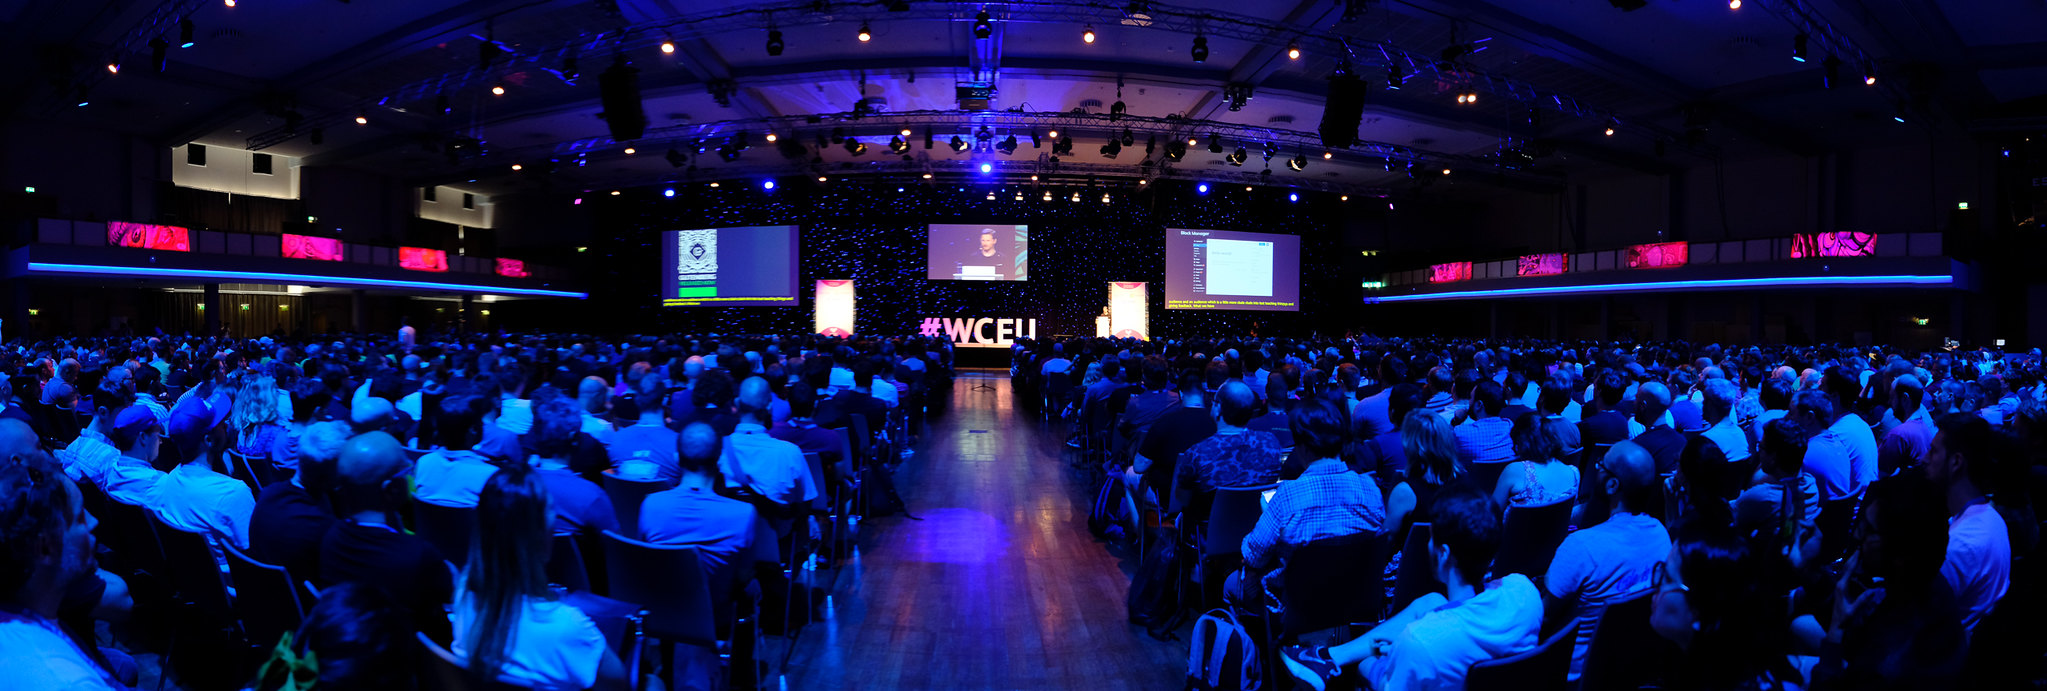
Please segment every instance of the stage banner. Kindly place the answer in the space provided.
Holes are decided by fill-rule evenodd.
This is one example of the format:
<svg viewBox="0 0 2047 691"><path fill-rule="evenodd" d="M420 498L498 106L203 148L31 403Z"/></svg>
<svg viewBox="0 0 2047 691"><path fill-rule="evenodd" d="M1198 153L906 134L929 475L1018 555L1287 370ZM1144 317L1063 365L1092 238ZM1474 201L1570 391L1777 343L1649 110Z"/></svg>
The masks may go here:
<svg viewBox="0 0 2047 691"><path fill-rule="evenodd" d="M814 305L815 315L815 333L830 336L848 336L853 333L855 321L855 286L853 280L818 280L816 284Z"/></svg>
<svg viewBox="0 0 2047 691"><path fill-rule="evenodd" d="M1109 282L1108 287L1108 301L1110 309L1110 334L1115 337L1148 340L1148 313L1147 284L1142 282Z"/></svg>

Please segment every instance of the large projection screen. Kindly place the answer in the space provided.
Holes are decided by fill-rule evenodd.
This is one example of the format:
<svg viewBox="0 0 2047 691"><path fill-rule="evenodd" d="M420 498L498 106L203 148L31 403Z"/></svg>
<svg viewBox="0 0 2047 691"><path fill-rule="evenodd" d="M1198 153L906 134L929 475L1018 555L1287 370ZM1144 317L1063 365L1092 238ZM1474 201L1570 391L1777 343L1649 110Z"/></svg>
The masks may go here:
<svg viewBox="0 0 2047 691"><path fill-rule="evenodd" d="M798 304L798 270L799 228L795 226L757 226L745 227L662 231L661 300L662 306L793 306Z"/></svg>
<svg viewBox="0 0 2047 691"><path fill-rule="evenodd" d="M1300 310L1299 240L1298 236L1218 230L1170 229L1165 230L1166 262L1166 309L1215 310L1296 311Z"/></svg>
<svg viewBox="0 0 2047 691"><path fill-rule="evenodd" d="M927 252L927 279L935 280L1028 281L1028 227L1024 225L1002 224L930 224Z"/></svg>

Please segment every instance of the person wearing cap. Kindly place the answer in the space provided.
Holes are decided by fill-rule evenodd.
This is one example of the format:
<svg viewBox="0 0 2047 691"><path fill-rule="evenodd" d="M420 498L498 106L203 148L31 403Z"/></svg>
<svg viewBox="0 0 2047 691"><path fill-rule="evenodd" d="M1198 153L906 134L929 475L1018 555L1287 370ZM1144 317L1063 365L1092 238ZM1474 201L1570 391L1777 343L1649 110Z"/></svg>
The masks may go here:
<svg viewBox="0 0 2047 691"><path fill-rule="evenodd" d="M261 488L251 521L249 555L263 562L283 566L296 577L303 578L317 574L317 557L322 538L336 521L329 498L334 482L337 458L351 435L349 424L339 421L310 423L297 437L291 448L296 471L291 479Z"/></svg>
<svg viewBox="0 0 2047 691"><path fill-rule="evenodd" d="M186 452L184 462L165 474L157 486L156 501L148 506L166 526L188 532L207 534L245 551L249 546L249 522L255 508L255 497L247 484L217 471L217 461L231 444L231 431L223 423L231 411L207 400L190 400L173 409L168 435L175 447ZM153 422L154 414L138 406L132 406L127 410L139 410Z"/></svg>
<svg viewBox="0 0 2047 691"><path fill-rule="evenodd" d="M97 486L115 501L136 506L151 506L155 501L159 485L165 474L154 465L158 457L164 428L146 407L128 406L113 416L112 422L103 427L105 437L82 436L56 455L64 462L66 472L76 481Z"/></svg>
<svg viewBox="0 0 2047 691"><path fill-rule="evenodd" d="M373 431L351 438L339 454L333 499L337 522L323 537L318 556L318 585L353 583L381 590L395 602L408 608L420 630L436 641L448 642L452 637L444 606L452 600L452 578L444 557L427 539L399 530L398 512L407 498L407 477L413 470L398 439L383 431Z"/></svg>

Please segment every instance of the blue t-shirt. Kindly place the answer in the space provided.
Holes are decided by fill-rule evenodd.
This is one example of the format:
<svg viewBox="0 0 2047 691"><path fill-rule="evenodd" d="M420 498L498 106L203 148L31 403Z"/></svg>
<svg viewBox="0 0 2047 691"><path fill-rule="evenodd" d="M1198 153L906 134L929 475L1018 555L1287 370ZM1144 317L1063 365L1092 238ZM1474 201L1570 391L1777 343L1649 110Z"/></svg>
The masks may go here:
<svg viewBox="0 0 2047 691"><path fill-rule="evenodd" d="M662 425L642 423L614 431L607 448L610 458L615 465L621 465L633 461L653 463L657 468L658 478L674 480L680 477L678 453L678 434Z"/></svg>
<svg viewBox="0 0 2047 691"><path fill-rule="evenodd" d="M1568 679L1576 680L1582 672L1585 653L1593 635L1597 620L1608 604L1647 591L1655 571L1667 557L1671 548L1669 533L1657 518L1641 514L1621 514L1597 525L1571 534L1560 544L1545 579L1545 586L1553 596L1572 605L1579 628Z"/></svg>

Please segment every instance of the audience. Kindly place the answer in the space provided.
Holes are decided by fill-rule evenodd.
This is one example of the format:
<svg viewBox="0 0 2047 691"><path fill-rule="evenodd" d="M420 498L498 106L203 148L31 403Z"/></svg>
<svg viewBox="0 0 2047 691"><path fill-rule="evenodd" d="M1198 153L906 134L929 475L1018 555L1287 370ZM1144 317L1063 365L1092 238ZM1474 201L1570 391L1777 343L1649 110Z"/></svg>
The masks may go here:
<svg viewBox="0 0 2047 691"><path fill-rule="evenodd" d="M111 690L127 688L77 644L57 623L60 609L69 591L96 578L95 537L96 519L85 510L79 489L54 462L37 452L0 459L0 663L6 664L6 686L23 689Z"/></svg>
<svg viewBox="0 0 2047 691"><path fill-rule="evenodd" d="M555 396L533 405L534 422L525 439L532 452L527 463L506 463L507 468L530 464L534 469L532 475L548 491L552 513L552 534L597 534L607 530L617 531L619 525L611 499L598 485L571 470L570 458L582 424L576 401L563 396Z"/></svg>
<svg viewBox="0 0 2047 691"><path fill-rule="evenodd" d="M1923 387L1916 376L1905 374L1890 380L1890 409L1886 414L1886 422L1894 418L1900 420L1892 424L1884 435L1878 449L1879 474L1886 478L1904 469L1914 467L1925 461L1935 432L1932 421L1925 412Z"/></svg>
<svg viewBox="0 0 2047 691"><path fill-rule="evenodd" d="M474 449L477 436L485 426L484 419L489 410L489 400L476 396L452 396L443 399L433 425L439 438L434 450L421 456L413 475L413 495L421 501L447 507L474 507L487 479L499 470L499 465ZM529 405L524 426L530 431L533 424Z"/></svg>
<svg viewBox="0 0 2047 691"><path fill-rule="evenodd" d="M1240 545L1244 566L1253 571L1271 570L1291 552L1312 541L1362 533L1379 533L1386 521L1385 508L1378 488L1367 478L1352 471L1339 457L1345 428L1339 403L1315 396L1300 402L1289 415L1297 452L1313 459L1300 477L1281 484L1267 503L1262 514ZM1239 576L1233 574L1225 589L1240 592Z"/></svg>
<svg viewBox="0 0 2047 691"><path fill-rule="evenodd" d="M1666 560L1656 569L1652 584L1654 594L1650 624L1657 634L1675 644L1681 652L1662 673L1667 687L1708 691L1766 691L1798 684L1802 677L1787 658L1788 625L1782 592L1774 589L1772 556L1754 552L1731 527L1693 520L1679 527Z"/></svg>
<svg viewBox="0 0 2047 691"><path fill-rule="evenodd" d="M321 541L336 521L330 497L336 478L336 462L350 435L348 425L328 420L308 426L298 437L296 471L291 479L262 487L250 520L249 555L262 562L282 566L297 578L309 578L318 573L317 562Z"/></svg>
<svg viewBox="0 0 2047 691"><path fill-rule="evenodd" d="M1401 431L1401 443L1408 460L1404 477L1387 495L1387 526L1395 529L1392 535L1395 541L1403 541L1417 518L1429 515L1432 510L1434 498L1442 488L1458 477L1454 434L1448 421L1437 414L1424 409L1415 409L1405 415Z"/></svg>
<svg viewBox="0 0 2047 691"><path fill-rule="evenodd" d="M711 424L697 421L684 428L678 438L681 476L675 488L648 495L642 505L639 523L642 539L650 543L696 545L702 565L711 576L715 595L731 592L737 574L750 572L749 553L755 541L759 514L752 504L716 494L721 481L717 468L723 443Z"/></svg>
<svg viewBox="0 0 2047 691"><path fill-rule="evenodd" d="M1578 680L1600 616L1608 605L1646 593L1654 573L1671 550L1669 532L1653 513L1662 504L1653 458L1638 444L1624 441L1616 444L1604 457L1593 463L1597 483L1604 495L1612 498L1610 516L1599 523L1568 535L1558 548L1542 582L1549 610L1558 617L1569 616L1578 625L1568 680Z"/></svg>
<svg viewBox="0 0 2047 691"><path fill-rule="evenodd" d="M663 379L651 373L641 378L637 394L620 405L620 410L636 410L636 421L614 431L606 450L622 476L640 479L658 479L672 481L680 476L676 457L677 433L668 427L660 404ZM689 391L682 391L677 396L689 395Z"/></svg>
<svg viewBox="0 0 2047 691"><path fill-rule="evenodd" d="M1499 466L1514 459L1515 451L1511 436L1512 420L1497 416L1504 405L1503 391L1500 385L1489 380L1477 384L1471 395L1468 411L1468 421L1456 427L1457 448L1460 467L1471 471L1480 466L1491 467L1490 475L1499 476Z"/></svg>
<svg viewBox="0 0 2047 691"><path fill-rule="evenodd" d="M333 498L337 522L324 537L317 557L319 583L352 582L379 589L397 605L406 608L421 630L437 640L449 640L447 621L441 610L452 594L452 575L445 557L426 539L400 530L399 514L407 497L407 479L413 469L397 439L379 430L357 435L346 444L338 458Z"/></svg>
<svg viewBox="0 0 2047 691"><path fill-rule="evenodd" d="M1926 476L1944 496L1949 517L1946 556L1940 572L1955 600L1964 628L1972 631L2007 592L2011 583L2013 552L2005 521L1990 504L1984 472L1992 467L1994 446L1999 442L1990 424L1980 416L1964 413L1951 413L1938 419L1939 430L1930 444L1925 465Z"/></svg>
<svg viewBox="0 0 2047 691"><path fill-rule="evenodd" d="M295 691L306 689L353 691L385 691L409 688L420 659L409 613L393 604L381 590L344 582L325 589L297 631L286 635L274 648L257 673L256 691Z"/></svg>
<svg viewBox="0 0 2047 691"><path fill-rule="evenodd" d="M1510 508L1545 506L1575 500L1580 483L1580 471L1561 457L1561 444L1556 429L1564 425L1551 422L1539 413L1531 411L1522 414L1511 423L1510 440L1517 461L1498 476L1493 496L1495 503Z"/></svg>
<svg viewBox="0 0 2047 691"><path fill-rule="evenodd" d="M1217 396L1219 400L1216 433L1190 446L1175 462L1176 484L1174 493L1189 492L1189 498L1209 495L1219 487L1249 487L1270 484L1278 479L1282 456L1280 444L1271 433L1251 430L1246 427L1258 411L1257 399L1251 388L1240 381L1230 381L1223 385Z"/></svg>
<svg viewBox="0 0 2047 691"><path fill-rule="evenodd" d="M170 439L179 448L187 450L189 455L183 463L164 475L157 485L154 502L148 506L167 527L188 532L204 534L242 550L250 549L250 521L255 508L255 497L248 484L219 472L231 439L231 430L223 423L229 411L216 409L201 399L186 399L173 409L170 425Z"/></svg>
<svg viewBox="0 0 2047 691"><path fill-rule="evenodd" d="M1656 463L1658 473L1667 475L1675 472L1687 441L1685 435L1672 428L1671 418L1667 412L1672 403L1671 391L1661 382L1649 381L1639 385L1635 394L1636 411L1633 419L1629 421L1631 433L1629 438L1649 452Z"/></svg>

